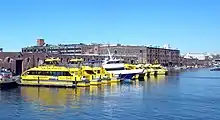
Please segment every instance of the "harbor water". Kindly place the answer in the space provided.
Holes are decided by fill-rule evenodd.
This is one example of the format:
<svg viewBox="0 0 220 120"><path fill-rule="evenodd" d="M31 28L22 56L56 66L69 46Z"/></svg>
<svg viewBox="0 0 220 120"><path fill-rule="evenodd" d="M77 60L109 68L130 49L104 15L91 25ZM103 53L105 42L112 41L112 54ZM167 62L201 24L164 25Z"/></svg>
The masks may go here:
<svg viewBox="0 0 220 120"><path fill-rule="evenodd" d="M220 72L214 71L209 71L209 69L198 69L196 70L185 71L173 75L165 76L152 77L144 81L137 81L131 84L129 83L120 84L114 83L107 85L88 87L79 87L75 89L35 87L20 87L4 90L0 90L0 120L8 119L15 120L61 120L59 119L68 120L76 119L81 120L85 119L92 120L99 120L103 119L108 120L172 120L220 120Z"/></svg>

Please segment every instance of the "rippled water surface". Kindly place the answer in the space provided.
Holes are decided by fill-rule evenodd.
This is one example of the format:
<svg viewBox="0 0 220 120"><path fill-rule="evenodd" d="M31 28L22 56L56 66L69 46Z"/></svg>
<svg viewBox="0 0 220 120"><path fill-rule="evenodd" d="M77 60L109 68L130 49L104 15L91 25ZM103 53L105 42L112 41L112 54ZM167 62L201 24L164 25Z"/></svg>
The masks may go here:
<svg viewBox="0 0 220 120"><path fill-rule="evenodd" d="M20 87L8 90L0 90L0 120L8 119L15 120L40 120L61 120L86 119L93 120L91 119L132 120L140 119L147 120L145 119L166 120L179 120L183 119L189 120L193 119L198 120L220 120L220 72L211 72L207 69L199 69L201 70L188 71L180 73L177 75L164 77L162 76L155 78L148 79L147 81L141 81L130 84L116 84L104 85L97 87L82 88L72 89L56 88Z"/></svg>

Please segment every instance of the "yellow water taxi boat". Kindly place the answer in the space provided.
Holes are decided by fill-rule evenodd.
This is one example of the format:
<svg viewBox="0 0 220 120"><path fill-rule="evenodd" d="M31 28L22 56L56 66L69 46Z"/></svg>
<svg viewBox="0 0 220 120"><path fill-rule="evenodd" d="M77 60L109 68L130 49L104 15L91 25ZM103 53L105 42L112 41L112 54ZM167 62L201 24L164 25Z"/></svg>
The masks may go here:
<svg viewBox="0 0 220 120"><path fill-rule="evenodd" d="M71 73L70 72L66 67L58 66L39 66L30 69L22 73L20 83L18 84L25 85L43 86L49 86L66 87L74 87L78 81L81 81L80 77Z"/></svg>
<svg viewBox="0 0 220 120"><path fill-rule="evenodd" d="M103 84L106 84L111 83L111 77L112 77L110 73L107 72L104 68L100 67L94 67L92 68L93 70L96 74L96 76L100 78Z"/></svg>
<svg viewBox="0 0 220 120"><path fill-rule="evenodd" d="M101 79L96 74L91 67L87 66L84 66L83 63L83 59L71 59L68 64L69 66L69 70L72 72L76 73L76 72L84 79L86 79L90 81L90 83L88 84L93 85L100 85L101 83Z"/></svg>
<svg viewBox="0 0 220 120"><path fill-rule="evenodd" d="M125 68L126 70L130 70L137 69L137 65L129 64L125 64Z"/></svg>
<svg viewBox="0 0 220 120"><path fill-rule="evenodd" d="M82 67L82 64L83 60L81 59L70 59L68 62L67 68L69 69L70 73L72 73L79 76L81 79L81 81L78 81L77 84L78 87L85 87L90 86L90 80L89 82L90 78L91 77L85 76L83 75L81 67Z"/></svg>
<svg viewBox="0 0 220 120"><path fill-rule="evenodd" d="M159 64L157 63L153 64L140 64L136 65L130 64L125 64L125 68L128 70L137 69L144 69L144 73L142 74L138 74L133 77L133 79L140 80L145 80L150 76L162 75L166 75L168 71L168 70Z"/></svg>
<svg viewBox="0 0 220 120"><path fill-rule="evenodd" d="M143 69L144 70L145 69L143 64L134 64L136 65L132 64L125 64L125 66L126 70L130 70L139 69ZM142 74L137 74L131 79L138 80L143 80L145 76L145 73L140 73Z"/></svg>
<svg viewBox="0 0 220 120"><path fill-rule="evenodd" d="M158 63L158 60L155 60L154 64L150 65L149 67L153 69L154 69L154 75L167 75L168 71L167 69ZM152 72L152 74L153 74L153 73Z"/></svg>
<svg viewBox="0 0 220 120"><path fill-rule="evenodd" d="M156 72L154 71L156 70L152 68L152 64L146 64L144 65L145 71L145 76L157 75L155 74Z"/></svg>
<svg viewBox="0 0 220 120"><path fill-rule="evenodd" d="M156 75L167 75L168 71L167 69L159 64L154 64L156 65L152 65L151 68L154 69L155 72L153 73Z"/></svg>
<svg viewBox="0 0 220 120"><path fill-rule="evenodd" d="M137 66L132 64L124 64L126 70L132 70L137 69ZM132 79L138 79L139 78L139 74L135 75Z"/></svg>
<svg viewBox="0 0 220 120"><path fill-rule="evenodd" d="M60 63L60 59L58 58L52 58L54 57L45 59L43 64L33 68L29 69L26 71L22 73L20 82L19 84L24 85L28 85L47 86L55 86L59 87L64 86L68 87L69 86L74 86L79 82L83 82L84 84L88 84L88 81L83 79L82 78L78 73L78 71L73 72L68 69L65 65L61 65Z"/></svg>
<svg viewBox="0 0 220 120"><path fill-rule="evenodd" d="M166 75L168 72L168 70L159 64L148 64L144 66L146 72L145 72L147 76L150 76L155 75L153 76L158 75Z"/></svg>
<svg viewBox="0 0 220 120"><path fill-rule="evenodd" d="M101 79L103 84L105 84L117 81L113 74L111 74L104 69L101 65L101 61L90 61L85 64L85 65L90 66L92 68L96 75L96 77L99 77Z"/></svg>

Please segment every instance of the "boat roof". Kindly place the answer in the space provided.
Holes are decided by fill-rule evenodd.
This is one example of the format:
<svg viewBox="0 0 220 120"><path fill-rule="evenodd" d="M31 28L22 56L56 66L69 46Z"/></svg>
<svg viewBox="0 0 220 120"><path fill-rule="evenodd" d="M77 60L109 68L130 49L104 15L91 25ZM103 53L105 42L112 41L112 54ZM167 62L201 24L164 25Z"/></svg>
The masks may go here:
<svg viewBox="0 0 220 120"><path fill-rule="evenodd" d="M62 66L39 66L37 67L31 68L27 71L69 71L66 67Z"/></svg>
<svg viewBox="0 0 220 120"><path fill-rule="evenodd" d="M109 59L106 61L124 61L124 59Z"/></svg>
<svg viewBox="0 0 220 120"><path fill-rule="evenodd" d="M161 67L161 65L159 64L156 64L152 65L152 67Z"/></svg>
<svg viewBox="0 0 220 120"><path fill-rule="evenodd" d="M0 73L12 73L10 71L0 70Z"/></svg>
<svg viewBox="0 0 220 120"><path fill-rule="evenodd" d="M58 58L52 58L54 57L45 59L45 62L51 62L56 61L60 61L60 59Z"/></svg>
<svg viewBox="0 0 220 120"><path fill-rule="evenodd" d="M89 66L83 66L83 68L81 69L88 70L94 70Z"/></svg>
<svg viewBox="0 0 220 120"><path fill-rule="evenodd" d="M144 67L148 67L153 65L152 64L145 64Z"/></svg>
<svg viewBox="0 0 220 120"><path fill-rule="evenodd" d="M74 59L70 59L70 62L79 62L84 61L82 58L78 59L72 58Z"/></svg>

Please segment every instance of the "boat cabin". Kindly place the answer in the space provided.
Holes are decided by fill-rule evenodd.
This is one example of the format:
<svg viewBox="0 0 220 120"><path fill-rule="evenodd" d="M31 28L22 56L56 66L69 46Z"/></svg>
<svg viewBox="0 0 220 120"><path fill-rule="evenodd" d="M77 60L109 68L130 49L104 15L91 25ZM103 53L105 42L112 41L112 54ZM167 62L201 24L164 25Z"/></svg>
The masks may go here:
<svg viewBox="0 0 220 120"><path fill-rule="evenodd" d="M43 65L59 65L60 63L60 59L58 58L47 58L46 60L45 58Z"/></svg>
<svg viewBox="0 0 220 120"><path fill-rule="evenodd" d="M69 67L81 68L79 67L81 67L83 63L83 59L70 59L68 63Z"/></svg>

